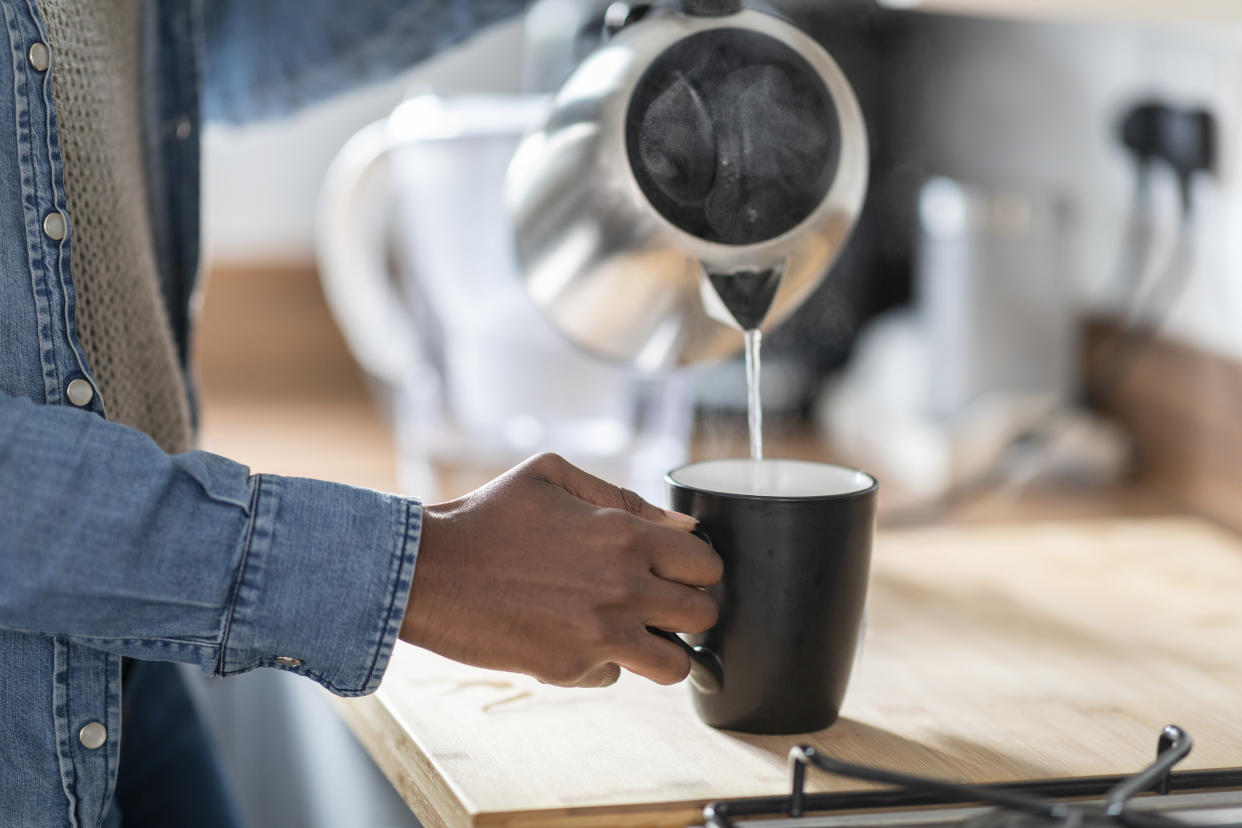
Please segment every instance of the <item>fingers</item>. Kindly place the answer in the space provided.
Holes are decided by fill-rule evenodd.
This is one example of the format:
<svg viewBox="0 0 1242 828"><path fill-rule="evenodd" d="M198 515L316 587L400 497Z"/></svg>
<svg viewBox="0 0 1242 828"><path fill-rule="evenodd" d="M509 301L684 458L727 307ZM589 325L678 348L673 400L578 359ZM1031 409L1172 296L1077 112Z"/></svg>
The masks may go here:
<svg viewBox="0 0 1242 828"><path fill-rule="evenodd" d="M567 680L552 680L540 679L541 682L564 687L589 688L605 688L617 683L622 668L662 685L675 684L685 679L689 673L691 665L689 657L681 648L642 629L634 633L630 642L619 648L616 661L604 663L575 678Z"/></svg>
<svg viewBox="0 0 1242 828"><path fill-rule="evenodd" d="M690 658L683 649L672 643L648 632L644 628L634 632L628 644L618 655L616 663L628 670L659 684L670 685L684 680L689 673L691 665Z"/></svg>
<svg viewBox="0 0 1242 828"><path fill-rule="evenodd" d="M690 668L689 658L683 648L651 632L648 627L674 632L689 633L705 632L716 624L718 613L716 601L702 590L664 580L648 573L632 605L622 613L612 615L599 627L595 643L583 646L572 656L563 654L539 673L541 680L561 686L588 688L609 686L616 683L621 667L660 684L671 684L684 680Z"/></svg>
<svg viewBox="0 0 1242 828"><path fill-rule="evenodd" d="M719 555L707 544L694 535L683 532L659 532L658 539L649 545L651 570L658 576L666 580L697 587L710 586L720 581L723 574L723 563Z"/></svg>
<svg viewBox="0 0 1242 828"><path fill-rule="evenodd" d="M688 633L701 633L714 626L718 618L718 606L716 600L702 590L654 578L649 588L649 600L645 608L645 623L664 630Z"/></svg>
<svg viewBox="0 0 1242 828"><path fill-rule="evenodd" d="M688 531L697 526L698 521L690 516L660 508L649 503L633 491L619 487L579 469L556 454L545 453L528 460L521 468L559 486L576 497L597 506L622 510L651 522L664 526Z"/></svg>
<svg viewBox="0 0 1242 828"><path fill-rule="evenodd" d="M569 587L563 598L572 622L543 636L555 641L546 658L532 659L527 668L542 681L562 686L601 687L615 683L622 667L663 685L682 681L690 670L690 659L682 647L648 632L647 626L682 632L703 632L714 625L717 615L716 602L700 588L720 580L723 566L713 549L689 532L698 524L694 518L662 510L635 494L582 471L554 454L544 454L527 461L496 482L492 494L525 493L546 508L518 511L516 523L556 526L552 533L544 532L536 549L542 556L551 577L529 577L541 597Z"/></svg>

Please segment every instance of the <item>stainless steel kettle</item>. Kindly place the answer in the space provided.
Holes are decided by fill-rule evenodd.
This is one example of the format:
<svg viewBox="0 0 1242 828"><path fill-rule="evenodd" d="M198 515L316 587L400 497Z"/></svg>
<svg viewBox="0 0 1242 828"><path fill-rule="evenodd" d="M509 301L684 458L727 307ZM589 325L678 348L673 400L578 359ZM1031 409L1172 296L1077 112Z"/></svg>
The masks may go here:
<svg viewBox="0 0 1242 828"><path fill-rule="evenodd" d="M741 348L740 327L774 328L795 310L825 276L843 246L860 210L866 188L868 153L863 116L849 84L832 58L806 33L775 15L743 8L739 0L683 0L679 7L658 9L622 29L581 64L556 96L547 123L524 139L510 165L506 194L527 291L552 324L571 340L599 355L653 370L723 357ZM744 308L729 297L759 298L758 306Z"/></svg>

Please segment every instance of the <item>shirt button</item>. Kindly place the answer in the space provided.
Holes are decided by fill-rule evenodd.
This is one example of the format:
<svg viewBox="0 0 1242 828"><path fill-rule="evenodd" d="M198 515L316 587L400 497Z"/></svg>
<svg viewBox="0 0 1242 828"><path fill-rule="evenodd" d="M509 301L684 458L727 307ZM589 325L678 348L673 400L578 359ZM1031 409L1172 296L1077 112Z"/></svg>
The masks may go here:
<svg viewBox="0 0 1242 828"><path fill-rule="evenodd" d="M40 72L46 71L50 65L50 52L48 46L42 42L36 42L30 46L28 53L28 59L31 66L36 70Z"/></svg>
<svg viewBox="0 0 1242 828"><path fill-rule="evenodd" d="M173 131L176 138L183 140L188 139L192 132L192 124L189 117L184 115L175 119L173 127Z"/></svg>
<svg viewBox="0 0 1242 828"><path fill-rule="evenodd" d="M88 381L82 378L78 378L70 381L66 389L66 394L69 400L74 406L83 407L87 405L92 401L94 394L94 390L92 384Z"/></svg>
<svg viewBox="0 0 1242 828"><path fill-rule="evenodd" d="M92 721L81 728L79 734L79 738L82 745L88 749L94 750L104 745L107 739L107 731L105 726L101 723L97 721Z"/></svg>
<svg viewBox="0 0 1242 828"><path fill-rule="evenodd" d="M59 241L64 239L67 231L67 226L64 214L59 211L54 211L46 215L43 221L43 231L47 237L55 241Z"/></svg>
<svg viewBox="0 0 1242 828"><path fill-rule="evenodd" d="M294 667L303 664L302 660L290 657L281 656L275 658L276 664L282 667Z"/></svg>

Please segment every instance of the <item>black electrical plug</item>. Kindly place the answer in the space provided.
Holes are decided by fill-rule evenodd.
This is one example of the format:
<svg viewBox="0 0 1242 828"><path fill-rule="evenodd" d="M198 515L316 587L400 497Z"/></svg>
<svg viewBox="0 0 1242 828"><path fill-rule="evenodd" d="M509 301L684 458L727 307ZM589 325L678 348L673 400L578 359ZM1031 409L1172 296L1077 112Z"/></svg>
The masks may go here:
<svg viewBox="0 0 1242 828"><path fill-rule="evenodd" d="M1218 142L1216 120L1210 111L1202 108L1183 108L1158 100L1148 100L1131 107L1123 118L1120 129L1120 141L1129 149L1139 163L1144 166L1159 162L1167 164L1178 177L1181 186L1184 208L1189 209L1192 201L1191 184L1196 174L1215 172Z"/></svg>
<svg viewBox="0 0 1242 828"><path fill-rule="evenodd" d="M1126 113L1121 123L1119 137L1124 146L1141 162L1151 161L1154 156L1157 142L1158 123L1165 108L1163 103L1153 101L1133 105Z"/></svg>
<svg viewBox="0 0 1242 828"><path fill-rule="evenodd" d="M1123 245L1122 276L1128 280L1132 304L1129 321L1114 338L1095 370L1085 380L1082 396L1088 405L1097 411L1123 380L1133 363L1156 337L1168 313L1189 282L1193 264L1195 236L1191 228L1194 211L1193 181L1197 175L1216 172L1218 139L1216 119L1209 110L1198 108L1181 108L1159 100L1146 100L1133 105L1122 118L1118 138L1136 160L1137 186L1128 239L1131 243L1138 232L1136 223L1141 214L1150 211L1148 184L1155 164L1167 164L1177 177L1183 204L1178 240L1173 257L1140 295L1136 276L1148 271L1153 249L1149 233L1143 234L1147 240L1137 259Z"/></svg>

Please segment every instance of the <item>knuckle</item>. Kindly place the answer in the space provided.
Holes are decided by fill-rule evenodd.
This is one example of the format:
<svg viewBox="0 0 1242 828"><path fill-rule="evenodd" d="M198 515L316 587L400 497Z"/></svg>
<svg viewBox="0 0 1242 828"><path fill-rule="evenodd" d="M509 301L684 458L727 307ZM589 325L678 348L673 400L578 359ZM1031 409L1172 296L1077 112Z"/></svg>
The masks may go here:
<svg viewBox="0 0 1242 828"><path fill-rule="evenodd" d="M604 584L603 600L604 606L629 606L641 600L647 591L646 578L643 573L626 568L622 568Z"/></svg>
<svg viewBox="0 0 1242 828"><path fill-rule="evenodd" d="M598 583L598 606L603 607L614 607L626 604L629 598L629 588L628 579L624 577L609 577Z"/></svg>
<svg viewBox="0 0 1242 828"><path fill-rule="evenodd" d="M624 488L619 488L619 499L624 509L628 512L635 515L641 514L646 506L646 501L634 491Z"/></svg>
<svg viewBox="0 0 1242 828"><path fill-rule="evenodd" d="M689 601L688 614L691 622L686 632L695 633L701 633L715 626L719 618L719 605L713 597L700 590L696 590Z"/></svg>
<svg viewBox="0 0 1242 828"><path fill-rule="evenodd" d="M543 452L536 455L531 459L530 464L537 469L547 472L556 471L562 468L565 463L564 459L558 455L552 452Z"/></svg>
<svg viewBox="0 0 1242 828"><path fill-rule="evenodd" d="M623 581L624 596L628 604L640 601L646 597L649 591L650 581L649 573L645 569L629 571Z"/></svg>
<svg viewBox="0 0 1242 828"><path fill-rule="evenodd" d="M620 560L624 561L642 555L648 542L643 522L629 513L616 509L604 509L601 515L601 528L606 534L609 546L618 554Z"/></svg>
<svg viewBox="0 0 1242 828"><path fill-rule="evenodd" d="M569 640L567 648L571 653L586 658L608 647L613 637L613 624L611 619L615 612L609 590L597 587L596 591L587 599L566 608L563 617Z"/></svg>
<svg viewBox="0 0 1242 828"><path fill-rule="evenodd" d="M582 623L580 630L581 637L587 647L595 649L607 647L615 637L613 626L605 615L600 612L590 614Z"/></svg>
<svg viewBox="0 0 1242 828"><path fill-rule="evenodd" d="M720 555L707 546L707 553L705 561L705 567L708 578L707 585L713 585L720 582L724 576L724 562Z"/></svg>
<svg viewBox="0 0 1242 828"><path fill-rule="evenodd" d="M618 649L636 650L647 644L649 639L650 634L646 631L645 626L641 627L637 626L628 626L618 630L617 640Z"/></svg>
<svg viewBox="0 0 1242 828"><path fill-rule="evenodd" d="M701 633L713 627L718 619L718 608L714 599L703 590L691 588L681 588L675 597L675 610L679 619L678 630L687 633Z"/></svg>
<svg viewBox="0 0 1242 828"><path fill-rule="evenodd" d="M630 571L623 550L606 549L592 560L589 581L584 584L584 595L590 603L591 607L597 609L603 606L612 606L625 598L629 587Z"/></svg>
<svg viewBox="0 0 1242 828"><path fill-rule="evenodd" d="M705 586L717 583L724 577L724 562L720 555L707 544L699 541L690 559L696 576L700 585Z"/></svg>
<svg viewBox="0 0 1242 828"><path fill-rule="evenodd" d="M621 510L613 508L601 507L596 512L596 519L602 531L606 532L608 537L615 541L624 541L636 533L632 516Z"/></svg>

